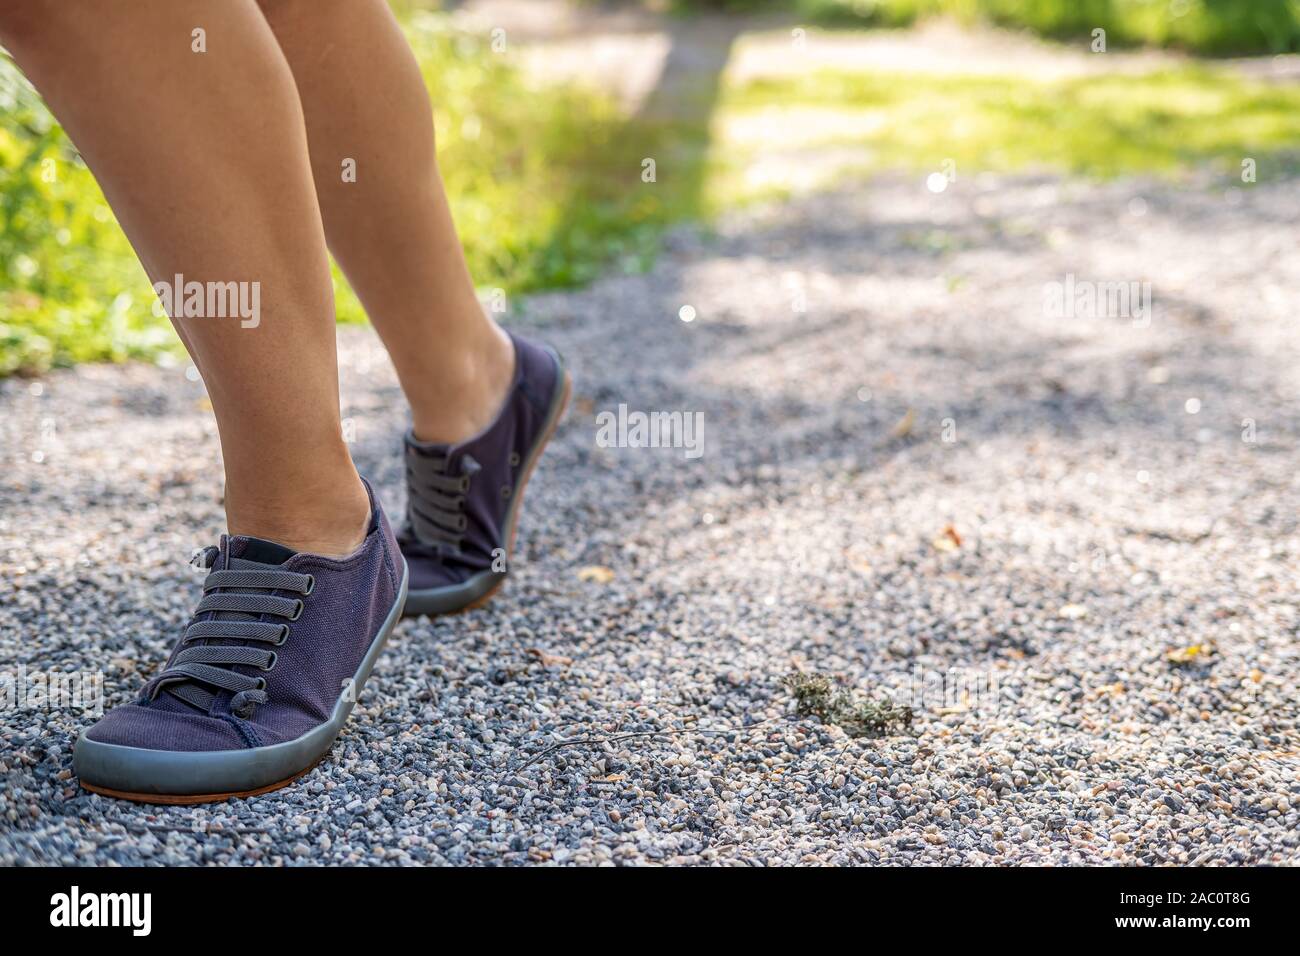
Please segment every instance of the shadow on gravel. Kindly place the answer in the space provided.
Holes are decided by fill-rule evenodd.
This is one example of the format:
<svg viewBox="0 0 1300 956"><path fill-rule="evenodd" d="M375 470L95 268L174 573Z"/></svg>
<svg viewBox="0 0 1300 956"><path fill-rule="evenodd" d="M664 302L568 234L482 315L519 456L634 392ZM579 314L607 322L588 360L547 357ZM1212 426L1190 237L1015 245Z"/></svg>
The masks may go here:
<svg viewBox="0 0 1300 956"><path fill-rule="evenodd" d="M1068 443L1104 457L1144 453L1154 461L1197 461L1201 443L1265 455L1296 440L1297 420L1284 411L1294 375L1287 356L1268 347L1282 329L1275 318L1258 324L1240 308L1296 267L1274 265L1271 277L1233 276L1230 262L1212 260L1216 236L1231 237L1248 218L1252 231L1287 221L1292 204L1229 205L1211 188L1176 190L1168 184L1136 183L1130 191L1150 198L1143 228L1119 224L1130 195L1118 186L1099 186L1049 204L1034 195L1059 183L1039 177L1007 178L941 207L891 201L895 193L914 186L890 180L805 202L805 214L720 238L714 245L679 236L652 279L618 278L578 297L591 311L579 322L557 313L564 344L578 366L578 405L567 426L571 437L551 474L595 475L592 495L602 503L602 534L577 559L599 564L670 503L706 502L725 487L761 508L776 487L787 490L879 471L900 455L930 476L979 442ZM623 403L633 409L701 411L708 423L706 463L683 461L667 452L593 449L594 414ZM1118 279L1153 282L1156 310L1150 323L1122 318L1056 318L1043 314L1043 288L1069 274L1099 281ZM1195 237L1197 258L1182 277L1177 255L1161 259L1159 233ZM1244 420L1267 421L1272 443L1252 450L1238 439ZM807 312L794 311L783 275L795 276L806 292ZM940 435L950 421L967 444L946 445ZM1200 418L1187 413L1185 400L1200 395L1207 405ZM700 318L688 326L675 317L683 305L695 306ZM1213 264L1225 277L1195 273ZM544 296L536 311L549 315Z"/></svg>

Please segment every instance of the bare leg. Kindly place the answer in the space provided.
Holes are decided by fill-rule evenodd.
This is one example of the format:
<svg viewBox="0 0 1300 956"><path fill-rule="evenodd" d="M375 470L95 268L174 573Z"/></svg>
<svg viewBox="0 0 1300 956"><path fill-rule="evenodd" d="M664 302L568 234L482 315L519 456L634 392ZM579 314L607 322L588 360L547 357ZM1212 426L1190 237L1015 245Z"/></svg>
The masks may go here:
<svg viewBox="0 0 1300 956"><path fill-rule="evenodd" d="M333 302L322 224L313 186L301 111L288 66L254 0L136 0L108 4L97 0L8 0L0 10L0 37L83 153L152 280L169 282L179 273L189 282L260 282L260 322L246 328L239 318L175 318L175 322L206 384L219 426L226 473L226 510L230 533L267 537L299 550L343 555L363 540L369 507L340 431ZM194 30L205 30L206 52L195 52Z"/></svg>
<svg viewBox="0 0 1300 956"><path fill-rule="evenodd" d="M411 408L416 436L426 441L453 442L471 437L493 421L513 375L514 354L508 338L481 309L459 244L436 165L431 108L424 82L406 40L383 0L259 0L293 73L304 110L315 182L328 242L389 351ZM355 160L355 182L344 181L343 161Z"/></svg>

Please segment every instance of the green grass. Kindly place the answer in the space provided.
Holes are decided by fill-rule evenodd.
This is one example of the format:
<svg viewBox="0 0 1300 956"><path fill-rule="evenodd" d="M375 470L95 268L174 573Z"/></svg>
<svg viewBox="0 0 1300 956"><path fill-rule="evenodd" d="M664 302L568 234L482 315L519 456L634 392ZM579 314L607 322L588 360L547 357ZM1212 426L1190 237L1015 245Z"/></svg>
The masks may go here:
<svg viewBox="0 0 1300 956"><path fill-rule="evenodd" d="M416 17L409 31L430 88L437 91L439 161L472 273L481 285L519 293L589 282L612 262L636 269L649 264L664 225L700 212L694 198L702 165L703 131L672 123L628 122L611 98L579 86L534 87L502 57L492 54L485 39L466 36L448 39L440 17ZM650 185L641 181L642 160L648 156L672 167L673 175Z"/></svg>
<svg viewBox="0 0 1300 956"><path fill-rule="evenodd" d="M440 161L471 268L480 285L514 294L581 284L612 268L639 270L651 261L665 227L683 219L704 219L735 204L831 184L845 176L884 170L935 171L953 159L959 177L981 171L1039 170L1095 176L1153 173L1175 176L1209 168L1235 183L1242 158L1254 158L1260 179L1296 172L1295 144L1300 142L1300 90L1228 77L1197 68L1137 77L1092 77L1060 80L823 72L764 79L721 89L707 120L664 122L626 119L601 92L575 87L536 88L479 38L449 34L442 19L412 13L405 22L436 101ZM183 354L167 320L154 315L152 290L89 172L43 106L10 65L0 59L0 375L32 373L77 362L134 358L168 361ZM363 321L361 308L335 271L339 320ZM657 183L641 182L642 159L657 161Z"/></svg>
<svg viewBox="0 0 1300 956"><path fill-rule="evenodd" d="M151 314L152 291L95 183L61 131L12 67L0 60L0 374L37 369L73 361L151 357L170 348L175 340L170 328Z"/></svg>
<svg viewBox="0 0 1300 956"><path fill-rule="evenodd" d="M793 8L797 15L810 22L835 25L904 27L928 16L944 14L966 21L982 20L1009 27L1022 28L1053 38L1090 38L1095 27L1106 30L1107 47L1139 44L1174 47L1209 55L1294 52L1300 50L1300 0L792 0L681 0L678 5L682 9L719 8L735 11Z"/></svg>
<svg viewBox="0 0 1300 956"><path fill-rule="evenodd" d="M1207 168L1232 177L1246 156L1257 160L1259 177L1295 173L1300 132L1300 91L1291 86L1259 83L1198 69L1180 69L1140 77L1104 76L1035 81L1022 78L826 72L758 81L724 94L719 105L719 139L714 154L726 155L737 172L774 147L777 142L749 141L743 131L766 124L811 157L835 147L857 147L862 155L857 170L937 170L946 159L954 160L958 172L1043 170L1101 177L1132 173L1178 174ZM801 116L819 115L823 118L806 136L800 133ZM804 167L796 155L791 166Z"/></svg>

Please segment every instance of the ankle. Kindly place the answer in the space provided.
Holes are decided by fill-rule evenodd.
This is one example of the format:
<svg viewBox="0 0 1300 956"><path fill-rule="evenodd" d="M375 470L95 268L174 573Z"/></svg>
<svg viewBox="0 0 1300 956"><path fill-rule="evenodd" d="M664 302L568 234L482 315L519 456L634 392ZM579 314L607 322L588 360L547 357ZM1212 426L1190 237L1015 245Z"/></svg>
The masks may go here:
<svg viewBox="0 0 1300 956"><path fill-rule="evenodd" d="M368 493L353 470L349 477L323 487L305 488L301 485L288 485L288 495L267 494L264 486L252 497L232 496L228 490L226 504L229 534L253 536L276 542L297 551L338 558L352 554L363 542L370 526L371 512Z"/></svg>
<svg viewBox="0 0 1300 956"><path fill-rule="evenodd" d="M406 391L411 407L414 435L421 441L451 444L469 439L486 429L495 419L504 403L515 372L515 355L512 340L494 323L489 322L483 336L473 346L463 349L447 349L437 369L422 374Z"/></svg>

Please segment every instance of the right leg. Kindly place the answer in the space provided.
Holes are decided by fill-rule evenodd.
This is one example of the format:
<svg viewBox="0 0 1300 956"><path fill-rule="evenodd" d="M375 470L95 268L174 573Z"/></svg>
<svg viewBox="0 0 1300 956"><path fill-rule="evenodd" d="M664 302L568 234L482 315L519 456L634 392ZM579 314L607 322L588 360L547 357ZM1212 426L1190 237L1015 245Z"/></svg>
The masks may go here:
<svg viewBox="0 0 1300 956"><path fill-rule="evenodd" d="M346 554L362 539L369 516L368 503L340 430L332 289L321 220L313 187L300 103L280 49L253 0L129 0L6 0L0 8L0 40L40 92L85 157L152 280L260 282L260 324L245 329L238 318L176 318L175 322L207 387L219 426L226 476L226 506L229 531L278 540L296 549ZM205 30L207 52L192 51L192 30Z"/></svg>

